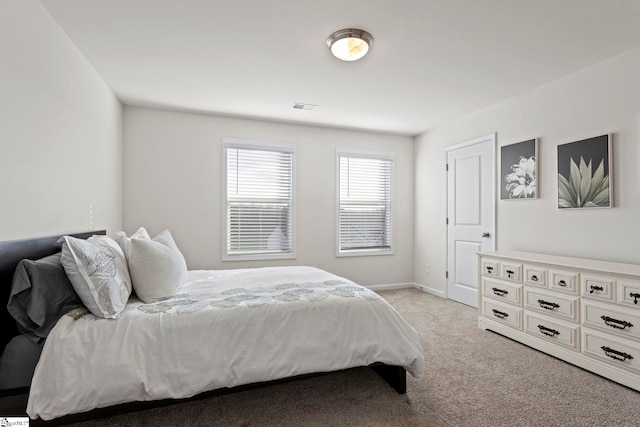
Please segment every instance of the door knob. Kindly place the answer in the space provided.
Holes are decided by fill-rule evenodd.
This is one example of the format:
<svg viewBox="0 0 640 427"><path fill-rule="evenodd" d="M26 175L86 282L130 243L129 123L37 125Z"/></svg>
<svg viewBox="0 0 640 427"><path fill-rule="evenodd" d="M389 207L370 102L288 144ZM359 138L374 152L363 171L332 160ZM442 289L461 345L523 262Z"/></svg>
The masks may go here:
<svg viewBox="0 0 640 427"><path fill-rule="evenodd" d="M488 232L483 232L482 235L483 238L488 238L490 237L490 233Z"/></svg>

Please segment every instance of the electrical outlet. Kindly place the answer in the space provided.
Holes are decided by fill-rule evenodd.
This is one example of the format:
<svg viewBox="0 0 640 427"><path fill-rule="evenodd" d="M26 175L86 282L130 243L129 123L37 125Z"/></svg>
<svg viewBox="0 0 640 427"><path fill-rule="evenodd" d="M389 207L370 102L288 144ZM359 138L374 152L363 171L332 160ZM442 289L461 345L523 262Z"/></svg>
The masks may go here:
<svg viewBox="0 0 640 427"><path fill-rule="evenodd" d="M426 273L430 273L430 264L426 264L425 271L426 269Z"/></svg>

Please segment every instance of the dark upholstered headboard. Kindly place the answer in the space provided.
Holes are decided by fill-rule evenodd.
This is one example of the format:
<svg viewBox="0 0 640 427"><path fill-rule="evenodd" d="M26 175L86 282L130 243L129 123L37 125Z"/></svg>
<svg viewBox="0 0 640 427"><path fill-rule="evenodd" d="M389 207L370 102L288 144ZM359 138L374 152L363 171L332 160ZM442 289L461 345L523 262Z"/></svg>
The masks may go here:
<svg viewBox="0 0 640 427"><path fill-rule="evenodd" d="M61 250L61 246L57 241L62 236L55 236L43 237L3 242L0 242L0 325L0 356L4 351L6 346L13 337L19 334L16 323L7 310L7 305L10 293L14 272L17 265L22 259L36 260L53 254ZM65 234L84 239L96 234L106 235L106 230L88 232L73 234Z"/></svg>

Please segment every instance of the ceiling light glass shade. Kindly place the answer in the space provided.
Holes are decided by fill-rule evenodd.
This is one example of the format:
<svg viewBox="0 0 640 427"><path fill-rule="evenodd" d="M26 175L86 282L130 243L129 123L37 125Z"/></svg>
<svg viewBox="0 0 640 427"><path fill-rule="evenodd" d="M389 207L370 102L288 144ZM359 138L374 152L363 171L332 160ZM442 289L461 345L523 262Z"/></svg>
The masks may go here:
<svg viewBox="0 0 640 427"><path fill-rule="evenodd" d="M330 35L327 40L327 44L334 56L339 59L345 61L354 61L359 59L366 55L373 42L373 36L366 31L358 29L342 29L344 30L339 30Z"/></svg>

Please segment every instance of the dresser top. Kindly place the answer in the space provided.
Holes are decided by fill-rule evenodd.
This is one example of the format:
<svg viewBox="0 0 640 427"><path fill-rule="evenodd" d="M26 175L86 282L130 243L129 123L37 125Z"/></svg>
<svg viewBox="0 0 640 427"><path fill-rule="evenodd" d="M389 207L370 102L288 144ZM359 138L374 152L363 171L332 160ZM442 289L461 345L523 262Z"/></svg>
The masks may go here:
<svg viewBox="0 0 640 427"><path fill-rule="evenodd" d="M627 275L640 276L640 265L589 259L560 256L547 254L512 251L495 251L493 252L483 252L479 253L480 256L516 260L522 262L548 264L570 268L592 270L596 272L609 273L614 273Z"/></svg>

